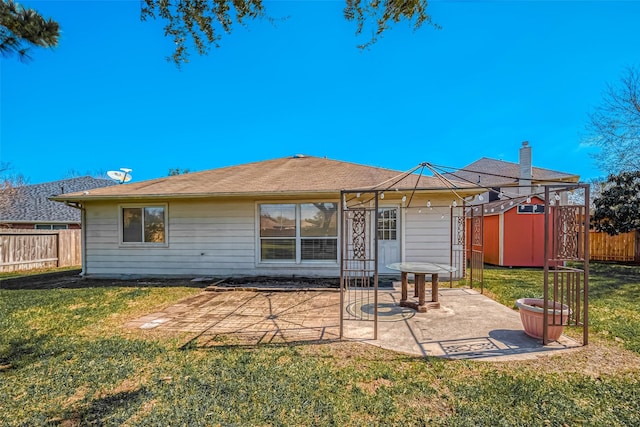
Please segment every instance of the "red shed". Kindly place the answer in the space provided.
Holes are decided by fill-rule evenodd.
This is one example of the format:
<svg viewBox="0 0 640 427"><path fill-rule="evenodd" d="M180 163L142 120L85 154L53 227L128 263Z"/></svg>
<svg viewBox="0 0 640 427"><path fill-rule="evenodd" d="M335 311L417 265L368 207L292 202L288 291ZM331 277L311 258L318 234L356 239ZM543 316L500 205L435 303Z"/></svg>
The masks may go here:
<svg viewBox="0 0 640 427"><path fill-rule="evenodd" d="M485 206L483 233L484 241L484 259L485 263L502 266L535 267L544 267L544 213L545 205L543 200L538 197L533 196L528 204L525 200L518 203L514 201L499 201L490 203Z"/></svg>

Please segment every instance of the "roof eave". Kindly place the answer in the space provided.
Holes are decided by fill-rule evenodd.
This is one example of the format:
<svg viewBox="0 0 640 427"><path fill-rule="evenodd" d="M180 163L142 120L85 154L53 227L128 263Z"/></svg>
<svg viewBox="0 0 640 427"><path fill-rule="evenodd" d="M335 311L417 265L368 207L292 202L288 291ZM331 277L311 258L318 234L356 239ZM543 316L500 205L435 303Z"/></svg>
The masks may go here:
<svg viewBox="0 0 640 427"><path fill-rule="evenodd" d="M212 198L234 198L238 197L249 198L284 197L325 196L333 196L337 197L341 191L366 192L375 191L368 188L366 189L343 189L331 190L331 189L308 191L289 191L247 192L211 193L182 193L119 195L94 195L58 196L50 197L49 200L60 202L79 202L102 201L131 200L199 199ZM480 188L466 188L399 188L398 191L409 191L439 193L450 193L454 191L461 194L468 195L480 194L487 190Z"/></svg>
<svg viewBox="0 0 640 427"><path fill-rule="evenodd" d="M240 192L218 193L177 193L155 194L102 195L81 195L64 197L60 196L51 197L50 200L61 202L75 202L121 200L138 200L161 199L194 199L217 198L242 197L246 198L257 197L272 197L276 196L280 197L314 195L339 195L340 190L321 190L317 191L291 192L276 191L264 192Z"/></svg>

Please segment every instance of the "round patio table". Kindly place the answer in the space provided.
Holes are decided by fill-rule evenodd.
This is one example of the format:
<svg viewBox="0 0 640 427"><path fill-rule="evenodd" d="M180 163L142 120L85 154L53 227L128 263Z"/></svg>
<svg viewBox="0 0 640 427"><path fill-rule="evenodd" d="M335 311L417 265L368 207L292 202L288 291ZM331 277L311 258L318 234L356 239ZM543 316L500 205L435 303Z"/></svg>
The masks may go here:
<svg viewBox="0 0 640 427"><path fill-rule="evenodd" d="M401 282L402 284L400 306L413 308L419 312L426 312L428 308L440 308L440 302L438 301L439 283L439 274L455 272L457 269L453 266L428 262L402 262L400 263L395 263L385 266L389 269L401 272ZM408 273L414 274L418 299L418 303L408 300ZM431 301L426 302L425 279L426 274L431 274L432 291Z"/></svg>

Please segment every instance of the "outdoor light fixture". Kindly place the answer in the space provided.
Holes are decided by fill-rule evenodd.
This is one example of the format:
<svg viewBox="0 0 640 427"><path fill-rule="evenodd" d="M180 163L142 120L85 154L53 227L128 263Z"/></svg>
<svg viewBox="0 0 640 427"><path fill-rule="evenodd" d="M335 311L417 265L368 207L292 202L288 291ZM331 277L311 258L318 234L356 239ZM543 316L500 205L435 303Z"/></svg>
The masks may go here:
<svg viewBox="0 0 640 427"><path fill-rule="evenodd" d="M484 198L481 194L477 196L477 198L479 201L483 201L484 199Z"/></svg>
<svg viewBox="0 0 640 427"><path fill-rule="evenodd" d="M429 199L427 202L427 207L431 208L429 207L431 207L431 202Z"/></svg>
<svg viewBox="0 0 640 427"><path fill-rule="evenodd" d="M383 191L381 194L380 192L380 199L384 199L385 195Z"/></svg>
<svg viewBox="0 0 640 427"><path fill-rule="evenodd" d="M406 195L403 195L402 198L402 202L406 202L407 198Z"/></svg>
<svg viewBox="0 0 640 427"><path fill-rule="evenodd" d="M457 201L455 200L453 200L452 205L454 208L457 207Z"/></svg>
<svg viewBox="0 0 640 427"><path fill-rule="evenodd" d="M526 202L527 203L531 203L531 197L527 197Z"/></svg>

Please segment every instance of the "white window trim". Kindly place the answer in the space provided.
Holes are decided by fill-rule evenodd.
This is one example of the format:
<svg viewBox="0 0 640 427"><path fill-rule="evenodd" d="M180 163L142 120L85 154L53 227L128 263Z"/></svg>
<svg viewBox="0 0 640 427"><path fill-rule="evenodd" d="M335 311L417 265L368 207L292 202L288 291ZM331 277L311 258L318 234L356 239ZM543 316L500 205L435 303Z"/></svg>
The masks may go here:
<svg viewBox="0 0 640 427"><path fill-rule="evenodd" d="M169 211L167 203L156 203L150 202L148 203L141 203L119 204L118 207L118 241L119 247L126 248L138 247L151 248L149 247L161 248L169 246ZM123 208L146 208L150 207L162 207L164 210L164 223L165 227L164 231L165 241L160 243L158 242L123 242Z"/></svg>
<svg viewBox="0 0 640 427"><path fill-rule="evenodd" d="M328 198L319 200L267 200L255 202L256 258L256 266L267 267L267 266L280 267L284 265L297 266L321 267L329 266L334 267L340 265L341 251L341 233L340 200ZM300 241L304 238L300 235L301 205L303 204L320 203L337 203L337 209L336 217L337 233L336 237L317 237L317 239L336 240L337 252L336 260L302 260L301 247ZM296 225L296 235L288 238L293 238L296 242L296 247L295 260L262 260L261 255L260 215L260 206L265 204L269 205L280 204L291 204L295 205Z"/></svg>

